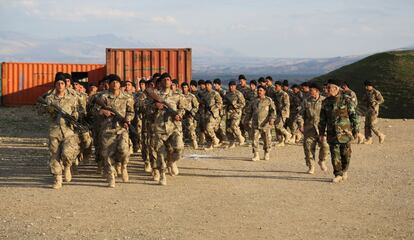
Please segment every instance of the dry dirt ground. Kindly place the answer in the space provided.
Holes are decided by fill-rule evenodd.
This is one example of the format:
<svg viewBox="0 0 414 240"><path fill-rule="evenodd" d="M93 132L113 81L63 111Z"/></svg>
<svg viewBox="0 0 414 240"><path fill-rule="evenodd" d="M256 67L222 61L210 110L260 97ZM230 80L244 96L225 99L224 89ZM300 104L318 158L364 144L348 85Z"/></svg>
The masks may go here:
<svg viewBox="0 0 414 240"><path fill-rule="evenodd" d="M0 109L0 239L335 239L414 239L414 120L391 120L381 119L380 125L387 136L385 143L380 146L376 140L374 145L353 145L353 153L348 182L331 184L332 168L325 174L319 171L313 176L305 174L306 168L304 164L302 148L297 144L273 150L270 161L251 162L251 148L239 147L230 150L222 149L206 152L186 149L184 158L179 164L181 172L178 177L168 177L168 186L157 186L144 171L142 162L136 154L132 157L130 169L131 183L118 183L116 189L108 189L103 178L95 173L96 166L92 162L80 166L80 174L74 177L73 182L64 184L63 188L57 191L50 188L52 178L48 171L47 130L47 124L37 116L31 107Z"/></svg>

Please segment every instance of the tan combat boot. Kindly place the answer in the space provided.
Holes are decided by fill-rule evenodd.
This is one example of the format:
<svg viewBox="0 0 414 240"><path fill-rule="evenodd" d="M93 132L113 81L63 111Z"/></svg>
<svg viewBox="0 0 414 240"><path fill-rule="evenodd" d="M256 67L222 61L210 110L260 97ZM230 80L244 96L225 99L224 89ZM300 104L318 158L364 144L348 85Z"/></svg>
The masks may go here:
<svg viewBox="0 0 414 240"><path fill-rule="evenodd" d="M212 147L219 147L220 145L220 141L217 137L213 140L213 144Z"/></svg>
<svg viewBox="0 0 414 240"><path fill-rule="evenodd" d="M151 173L152 172L152 168L150 163L149 162L145 162L144 165L144 171L148 173Z"/></svg>
<svg viewBox="0 0 414 240"><path fill-rule="evenodd" d="M320 167L323 172L327 172L328 169L326 164L325 161L321 161L318 163Z"/></svg>
<svg viewBox="0 0 414 240"><path fill-rule="evenodd" d="M113 188L115 187L115 175L114 173L110 173L109 175L108 173L107 179L108 187Z"/></svg>
<svg viewBox="0 0 414 240"><path fill-rule="evenodd" d="M62 187L62 175L54 175L54 184L52 186L53 189L61 189Z"/></svg>
<svg viewBox="0 0 414 240"><path fill-rule="evenodd" d="M161 181L160 180L160 173L158 169L153 169L153 180L157 182Z"/></svg>
<svg viewBox="0 0 414 240"><path fill-rule="evenodd" d="M260 159L259 153L257 152L255 152L253 158L250 160L255 161L259 161Z"/></svg>
<svg viewBox="0 0 414 240"><path fill-rule="evenodd" d="M270 153L269 152L265 152L264 157L263 161L264 160L266 161L270 160Z"/></svg>
<svg viewBox="0 0 414 240"><path fill-rule="evenodd" d="M69 166L65 166L64 170L65 182L71 182L72 178L71 171L71 167Z"/></svg>
<svg viewBox="0 0 414 240"><path fill-rule="evenodd" d="M245 138L244 137L240 135L239 138L239 144L240 146L244 144L245 142Z"/></svg>
<svg viewBox="0 0 414 240"><path fill-rule="evenodd" d="M175 161L173 162L172 163L170 167L171 169L171 175L173 176L177 176L179 174L179 170L177 165Z"/></svg>
<svg viewBox="0 0 414 240"><path fill-rule="evenodd" d="M342 179L344 181L346 181L348 179L348 175L347 172L343 172Z"/></svg>
<svg viewBox="0 0 414 240"><path fill-rule="evenodd" d="M194 150L198 149L198 145L197 141L193 141L192 144L193 149L196 149Z"/></svg>
<svg viewBox="0 0 414 240"><path fill-rule="evenodd" d="M234 142L230 143L231 144L227 147L230 149L237 147L236 146Z"/></svg>
<svg viewBox="0 0 414 240"><path fill-rule="evenodd" d="M378 137L379 137L379 143L382 144L385 140L386 135L381 133L380 133Z"/></svg>
<svg viewBox="0 0 414 240"><path fill-rule="evenodd" d="M167 185L167 180L165 170L162 170L160 174L160 177L159 184L164 186Z"/></svg>
<svg viewBox="0 0 414 240"><path fill-rule="evenodd" d="M332 182L335 183L339 183L343 180L342 176L341 176L337 175L339 176L334 176L336 177L332 179Z"/></svg>
<svg viewBox="0 0 414 240"><path fill-rule="evenodd" d="M315 170L315 168L312 164L310 167L309 165L309 168L307 172L309 174L314 174Z"/></svg>
<svg viewBox="0 0 414 240"><path fill-rule="evenodd" d="M115 165L116 173L119 178L122 174L121 163L120 162L116 162Z"/></svg>
<svg viewBox="0 0 414 240"><path fill-rule="evenodd" d="M368 144L369 145L373 143L372 137L368 138L367 138L363 144Z"/></svg>
<svg viewBox="0 0 414 240"><path fill-rule="evenodd" d="M274 145L277 147L284 147L285 145L285 143L283 139L281 139L283 140Z"/></svg>
<svg viewBox="0 0 414 240"><path fill-rule="evenodd" d="M122 178L123 182L129 182L129 175L127 170L127 166L124 166L123 164L122 169Z"/></svg>

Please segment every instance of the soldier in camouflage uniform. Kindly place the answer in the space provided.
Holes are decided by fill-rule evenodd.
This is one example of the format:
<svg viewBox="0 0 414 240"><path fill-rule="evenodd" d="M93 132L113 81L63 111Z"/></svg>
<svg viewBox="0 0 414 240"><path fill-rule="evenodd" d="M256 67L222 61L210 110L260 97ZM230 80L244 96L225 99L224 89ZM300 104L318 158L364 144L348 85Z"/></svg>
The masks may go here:
<svg viewBox="0 0 414 240"><path fill-rule="evenodd" d="M310 84L308 82L304 82L300 84L301 88L302 96L302 101L304 101L308 98L310 97Z"/></svg>
<svg viewBox="0 0 414 240"><path fill-rule="evenodd" d="M333 178L333 182L337 183L347 179L348 177L347 171L348 171L351 155L351 141L359 135L359 120L351 99L340 91L340 82L337 80L329 80L327 87L329 96L323 101L320 114L320 119L318 127L319 131L320 141L323 142L326 138L329 145L332 163L335 177Z"/></svg>
<svg viewBox="0 0 414 240"><path fill-rule="evenodd" d="M282 89L282 84L280 81L276 81L275 84L275 89L274 89L272 98L275 104L277 113L277 118L275 124L276 137L277 137L279 141L276 146L280 147L284 146L286 140L288 142L291 137L291 135L284 126L286 122L289 117L290 110L290 106L289 95L285 92Z"/></svg>
<svg viewBox="0 0 414 240"><path fill-rule="evenodd" d="M252 101L248 108L246 112L246 118L251 119L252 123L253 139L252 149L254 155L251 161L256 161L260 160L259 149L259 138L261 137L263 141L264 156L264 160L270 160L271 140L271 130L274 124L276 117L276 109L272 99L266 96L266 88L262 86L258 86L258 97Z"/></svg>
<svg viewBox="0 0 414 240"><path fill-rule="evenodd" d="M163 100L165 103L156 102L153 106L155 110L154 124L155 126L155 136L154 143L157 154L157 159L155 168L159 170L160 174L160 178L159 185L167 185L166 173L167 168L172 176L180 174L176 163L181 159L184 148L184 145L182 133L182 127L181 122L185 113L186 102L181 94L174 94L171 89L172 82L169 73L165 73L160 76L161 82L161 88L158 94Z"/></svg>
<svg viewBox="0 0 414 240"><path fill-rule="evenodd" d="M251 131L249 127L250 126L248 122L245 118L245 113L247 104L252 100L252 96L254 95L251 90L247 85L247 81L245 75L239 75L238 80L239 78L239 83L236 88L236 89L242 93L245 100L246 104L243 110L241 120L240 128L243 136L245 137L246 135L249 136Z"/></svg>
<svg viewBox="0 0 414 240"><path fill-rule="evenodd" d="M271 98L272 98L272 97L274 93L273 78L270 76L268 76L265 78L266 82L266 96L267 96Z"/></svg>
<svg viewBox="0 0 414 240"><path fill-rule="evenodd" d="M289 87L289 81L287 80L283 80L282 86L282 90L287 93L289 94L291 91Z"/></svg>
<svg viewBox="0 0 414 240"><path fill-rule="evenodd" d="M352 102L356 108L358 106L358 102L356 93L352 90L349 88L349 84L345 81L344 80L341 84L341 86L343 93L347 95L351 98Z"/></svg>
<svg viewBox="0 0 414 240"><path fill-rule="evenodd" d="M224 141L227 141L226 124L226 110L224 107L220 109L220 120L216 128L216 134L220 141L220 143L224 143ZM218 79L214 79L213 83L213 87L215 91L217 91L220 95L223 100L227 92L222 88L221 80L217 78Z"/></svg>
<svg viewBox="0 0 414 240"><path fill-rule="evenodd" d="M363 144L372 144L372 132L378 136L380 145L384 142L385 138L384 134L379 131L378 123L379 107L384 101L382 94L376 89L374 87L371 81L365 81L364 83L366 91L363 98L363 102L365 105L367 110L365 116L365 136L366 140Z"/></svg>
<svg viewBox="0 0 414 240"><path fill-rule="evenodd" d="M222 98L218 92L213 90L212 83L209 79L205 82L206 84L206 93L203 99L204 107L203 105L204 111L204 118L206 122L206 128L205 132L207 136L211 139L211 143L209 147L205 148L205 150L210 150L220 145L220 142L216 135L215 131L218 124L220 120L220 112L223 106Z"/></svg>
<svg viewBox="0 0 414 240"><path fill-rule="evenodd" d="M290 131L292 135L292 139L288 139L288 142L292 142L292 143L299 139L300 139L300 133L299 128L304 125L303 124L303 120L299 114L301 110L303 99L302 94L298 85L293 85L292 88L292 92L289 97L290 101L290 110L288 124L287 124Z"/></svg>
<svg viewBox="0 0 414 240"><path fill-rule="evenodd" d="M304 121L304 126L302 130L304 137L303 145L305 157L305 162L308 167L307 173L314 174L315 169L316 147L319 146L319 164L322 171L327 171L326 161L328 156L329 146L324 138L321 143L319 136L319 131L318 127L320 114L322 103L325 98L319 94L322 90L322 87L315 83L311 83L310 86L309 97L304 100L303 107L301 111L301 114Z"/></svg>
<svg viewBox="0 0 414 240"><path fill-rule="evenodd" d="M43 96L45 101L49 105L46 109L50 115L51 119L49 130L49 142L50 160L49 165L54 178L53 189L60 189L62 186L62 170L64 173L66 182L70 182L72 178L71 171L71 167L80 152L79 142L79 137L75 131L73 126L66 121L50 104L56 105L72 116L76 119L79 117L79 102L77 97L69 92L66 88L65 75L60 72L55 75L54 91Z"/></svg>
<svg viewBox="0 0 414 240"><path fill-rule="evenodd" d="M198 111L199 104L197 98L194 94L190 93L188 84L185 82L180 85L182 86L181 87L183 92L183 96L186 100L186 103L185 114L183 118L183 126L184 130L188 135L191 142L192 146L194 149L198 149L198 147L196 131L197 121L196 123L195 117Z"/></svg>
<svg viewBox="0 0 414 240"><path fill-rule="evenodd" d="M236 81L229 81L229 90L223 98L223 102L226 114L226 126L228 138L230 142L230 147L235 147L235 139L237 138L240 144L240 145L244 145L245 139L242 134L240 128L240 123L242 115L243 110L245 106L245 100L243 95L240 91L236 90Z"/></svg>
<svg viewBox="0 0 414 240"><path fill-rule="evenodd" d="M101 149L104 162L104 170L107 175L108 185L110 187L115 187L115 174L121 175L124 182L129 182L129 177L127 167L130 155L130 144L128 128L130 123L134 117L134 100L131 95L121 91L121 79L116 75L111 73L108 77L110 87L108 92L102 94L97 101L119 113L123 119L117 119L113 111L106 109L100 105L99 113L103 118L101 125Z"/></svg>
<svg viewBox="0 0 414 240"><path fill-rule="evenodd" d="M206 144L206 133L205 135L206 129L206 121L205 116L206 112L205 105L205 97L207 93L206 90L206 85L204 80L200 79L197 84L198 89L195 95L196 95L197 98L199 103L199 108L196 116L197 126L198 144L202 145Z"/></svg>
<svg viewBox="0 0 414 240"><path fill-rule="evenodd" d="M133 152L137 153L137 152L141 150L142 140L142 119L143 115L142 108L142 103L145 99L145 93L144 95L145 87L145 80L140 80L139 84L140 88L138 92L133 92L132 95L134 99L135 116L132 122L132 124L135 128L136 130L135 134L130 134L130 137L133 144ZM126 89L130 88L129 87L128 85ZM131 84L132 86L132 81Z"/></svg>

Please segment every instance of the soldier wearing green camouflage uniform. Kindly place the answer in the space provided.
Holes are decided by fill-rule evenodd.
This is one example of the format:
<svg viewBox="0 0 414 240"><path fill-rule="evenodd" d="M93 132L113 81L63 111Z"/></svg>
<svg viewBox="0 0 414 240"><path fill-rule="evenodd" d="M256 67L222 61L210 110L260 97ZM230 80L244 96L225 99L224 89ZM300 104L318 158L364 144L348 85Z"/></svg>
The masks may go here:
<svg viewBox="0 0 414 240"><path fill-rule="evenodd" d="M73 126L68 123L53 107L47 107L47 110L50 115L51 119L49 130L49 142L50 160L49 165L54 178L53 189L60 189L62 186L62 172L64 172L66 182L70 182L72 178L71 171L71 167L80 152L79 142L79 137L75 131ZM54 91L43 96L47 105L53 104L61 108L76 119L79 117L79 102L77 97L69 92L66 88L65 75L60 72L55 75Z"/></svg>
<svg viewBox="0 0 414 240"><path fill-rule="evenodd" d="M200 79L197 84L198 89L196 93L193 92L197 97L199 104L199 108L196 116L197 124L197 128L198 142L201 146L202 145L206 144L206 121L205 117L206 113L205 104L205 97L207 93L206 89L206 85L204 80Z"/></svg>
<svg viewBox="0 0 414 240"><path fill-rule="evenodd" d="M288 128L289 128L292 135L292 139L289 139L288 142L294 142L298 139L300 139L300 135L299 128L304 125L303 124L303 120L299 114L301 110L303 99L302 94L298 85L293 85L292 87L292 91L289 97L290 101L290 112L288 122Z"/></svg>
<svg viewBox="0 0 414 240"><path fill-rule="evenodd" d="M276 81L274 87L274 89L272 99L274 101L276 108L277 114L277 118L275 124L275 129L277 138L279 141L276 146L280 147L284 146L285 142L285 141L289 141L291 137L291 135L288 131L284 126L286 122L289 117L290 111L290 106L289 95L285 92L282 89L282 84L280 81Z"/></svg>
<svg viewBox="0 0 414 240"><path fill-rule="evenodd" d="M220 143L225 143L223 142L227 141L226 124L226 111L225 107L222 107L220 110L218 125L216 127L216 134L220 141ZM225 94L226 96L226 91L222 88L221 81L219 78L213 80L213 86L214 90L218 92L220 95L220 97L224 100Z"/></svg>
<svg viewBox="0 0 414 240"><path fill-rule="evenodd" d="M378 124L379 107L384 101L382 94L378 90L374 88L372 81L364 81L366 91L363 98L363 102L366 108L365 121L365 136L366 140L363 144L372 144L372 132L377 135L379 139L379 143L383 143L385 139L385 135L380 132Z"/></svg>
<svg viewBox="0 0 414 240"><path fill-rule="evenodd" d="M204 150L210 150L214 148L219 146L220 142L216 135L215 131L220 119L220 112L223 106L222 99L220 95L217 91L213 90L212 83L209 79L205 82L206 84L206 93L203 100L204 106L204 118L206 122L206 127L205 134L210 138L211 144Z"/></svg>
<svg viewBox="0 0 414 240"><path fill-rule="evenodd" d="M161 88L157 95L166 103L155 102L153 106L156 112L154 117L155 133L154 145L157 153L157 159L155 168L159 170L160 174L160 178L159 185L167 185L166 172L168 170L172 176L178 175L179 171L176 163L181 159L184 147L181 122L185 113L186 102L181 94L174 94L171 89L171 78L169 74L165 73L161 77Z"/></svg>
<svg viewBox="0 0 414 240"><path fill-rule="evenodd" d="M246 135L250 137L250 133L251 131L249 122L245 118L245 114L246 108L248 104L253 98L254 95L251 90L247 85L247 81L245 75L239 75L238 80L239 78L239 83L236 88L236 89L242 93L246 103L244 108L242 112L240 128L241 131L243 136L245 137Z"/></svg>
<svg viewBox="0 0 414 240"><path fill-rule="evenodd" d="M264 156L264 160L269 160L270 156L271 144L271 130L274 124L276 117L276 109L272 99L266 96L266 88L262 86L258 86L258 97L252 101L248 108L246 112L246 118L251 119L252 123L253 139L252 149L254 155L251 161L256 161L260 160L259 149L259 138L261 137L263 141Z"/></svg>
<svg viewBox="0 0 414 240"><path fill-rule="evenodd" d="M347 173L351 157L351 141L359 135L359 120L351 99L340 91L340 82L337 80L329 80L328 83L327 88L329 96L323 101L320 114L320 119L318 127L319 131L320 141L325 141L326 138L330 148L331 159L335 175L332 182L337 183L347 179L348 175Z"/></svg>
<svg viewBox="0 0 414 240"><path fill-rule="evenodd" d="M229 81L229 90L226 94L223 99L224 106L226 114L226 127L228 138L230 142L230 147L235 147L235 139L237 138L240 145L244 145L245 139L241 132L240 128L240 124L243 110L245 106L245 100L243 95L240 91L236 90L236 81Z"/></svg>
<svg viewBox="0 0 414 240"><path fill-rule="evenodd" d="M185 114L183 118L183 129L185 133L187 133L192 145L193 149L198 149L198 147L196 131L197 121L196 123L195 117L198 111L199 104L197 98L194 94L190 93L188 84L184 82L181 86L183 93L183 97L185 98L186 102Z"/></svg>
<svg viewBox="0 0 414 240"><path fill-rule="evenodd" d="M104 118L101 124L101 149L104 162L104 170L107 175L108 185L110 187L115 187L115 174L121 175L124 182L129 182L129 177L127 167L129 161L131 144L128 131L129 125L134 117L134 100L131 95L121 91L121 79L116 75L112 74L108 76L110 88L108 92L102 94L98 100L106 106L118 112L125 122L115 118L113 112L102 107L99 110L99 114Z"/></svg>
<svg viewBox="0 0 414 240"><path fill-rule="evenodd" d="M305 162L309 169L308 169L307 173L314 174L315 169L316 149L317 145L319 148L319 160L318 164L320 165L322 171L327 171L326 161L328 156L329 146L324 138L321 143L319 136L319 131L318 127L322 103L325 98L319 94L322 90L322 87L315 83L311 83L310 86L309 97L304 100L303 106L301 112L302 117L304 121L304 126L302 130L304 137L303 145L305 157Z"/></svg>

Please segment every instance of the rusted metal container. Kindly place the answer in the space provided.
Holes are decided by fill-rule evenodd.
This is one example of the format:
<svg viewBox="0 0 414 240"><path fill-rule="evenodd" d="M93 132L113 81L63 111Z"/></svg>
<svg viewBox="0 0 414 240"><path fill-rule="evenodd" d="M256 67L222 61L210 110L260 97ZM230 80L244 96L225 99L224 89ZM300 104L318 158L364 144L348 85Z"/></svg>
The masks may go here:
<svg viewBox="0 0 414 240"><path fill-rule="evenodd" d="M99 64L72 64L50 63L37 63L3 62L1 67L2 71L1 83L2 91L2 105L7 106L30 105L35 103L37 98L53 87L54 77L57 72L63 72L73 74L71 75L87 76L82 80L95 83L104 77L105 73L105 65Z"/></svg>
<svg viewBox="0 0 414 240"><path fill-rule="evenodd" d="M106 51L106 58L107 74L118 74L122 80L130 80L137 83L142 77L147 79L155 73L162 73L166 72L170 73L173 79L177 79L180 83L191 81L192 75L192 52L191 48L177 49L118 49L108 48Z"/></svg>

